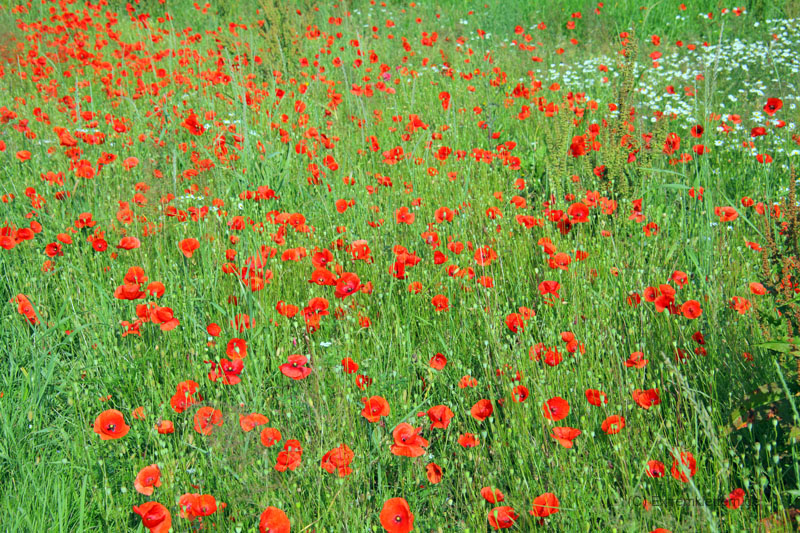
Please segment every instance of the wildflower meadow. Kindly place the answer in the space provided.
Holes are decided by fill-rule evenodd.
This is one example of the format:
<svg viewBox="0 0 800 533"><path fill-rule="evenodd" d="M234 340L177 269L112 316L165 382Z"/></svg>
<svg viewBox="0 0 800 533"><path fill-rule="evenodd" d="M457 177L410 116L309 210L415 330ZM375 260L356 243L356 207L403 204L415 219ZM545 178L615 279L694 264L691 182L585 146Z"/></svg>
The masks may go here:
<svg viewBox="0 0 800 533"><path fill-rule="evenodd" d="M13 0L0 5L0 532L488 532L584 532L795 531L800 523L800 197L800 5L795 1L595 0L274 0L193 2L189 0Z"/></svg>

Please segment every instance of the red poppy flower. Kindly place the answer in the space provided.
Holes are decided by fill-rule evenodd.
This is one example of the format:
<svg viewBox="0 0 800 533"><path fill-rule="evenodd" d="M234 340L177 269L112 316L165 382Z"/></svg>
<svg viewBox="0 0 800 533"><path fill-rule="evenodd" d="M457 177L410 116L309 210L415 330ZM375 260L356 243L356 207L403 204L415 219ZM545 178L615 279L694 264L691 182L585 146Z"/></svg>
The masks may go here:
<svg viewBox="0 0 800 533"><path fill-rule="evenodd" d="M445 366L447 362L447 358L441 353L437 353L429 360L429 365L433 368L437 370L442 370Z"/></svg>
<svg viewBox="0 0 800 533"><path fill-rule="evenodd" d="M99 414L95 420L94 425L94 432L100 435L101 440L109 440L118 439L125 436L131 428L125 424L123 415L120 411L113 409L109 409Z"/></svg>
<svg viewBox="0 0 800 533"><path fill-rule="evenodd" d="M160 474L161 474L160 470L156 464L152 464L141 469L138 473L134 481L134 487L137 492L149 496L153 494L154 488L161 487Z"/></svg>
<svg viewBox="0 0 800 533"><path fill-rule="evenodd" d="M389 533L408 533L413 530L414 516L406 500L402 498L391 498L385 502L379 516L381 525Z"/></svg>
<svg viewBox="0 0 800 533"><path fill-rule="evenodd" d="M181 123L181 126L185 128L189 133L195 136L199 136L203 134L205 130L205 127L199 123L197 115L194 112L190 112L189 116Z"/></svg>
<svg viewBox="0 0 800 533"><path fill-rule="evenodd" d="M528 512L533 516L540 518L546 518L546 517L559 512L560 503L557 497L552 493L545 493L533 499L532 510Z"/></svg>
<svg viewBox="0 0 800 533"><path fill-rule="evenodd" d="M276 471L283 472L287 470L294 471L300 464L303 451L299 441L291 439L284 444L284 448L278 455L275 467L274 467Z"/></svg>
<svg viewBox="0 0 800 533"><path fill-rule="evenodd" d="M465 448L470 448L478 446L479 442L475 435L471 433L465 433L459 436L458 441L459 445Z"/></svg>
<svg viewBox="0 0 800 533"><path fill-rule="evenodd" d="M261 425L267 424L269 421L267 417L259 413L252 413L245 416L240 415L239 422L240 420L240 426L244 432L249 432Z"/></svg>
<svg viewBox="0 0 800 533"><path fill-rule="evenodd" d="M199 248L200 244L198 240L193 238L187 238L179 242L179 248L185 257L191 258L194 252Z"/></svg>
<svg viewBox="0 0 800 533"><path fill-rule="evenodd" d="M498 255L491 247L487 246L482 246L484 247L477 248L474 255L474 259L479 266L489 266L493 261L497 259Z"/></svg>
<svg viewBox="0 0 800 533"><path fill-rule="evenodd" d="M719 217L719 222L722 223L729 222L733 221L737 219L739 215L735 208L727 206L722 207L714 207L714 214Z"/></svg>
<svg viewBox="0 0 800 533"><path fill-rule="evenodd" d="M274 445L279 442L282 438L280 431L275 428L269 427L262 430L260 436L260 440L262 444L266 447L270 447Z"/></svg>
<svg viewBox="0 0 800 533"><path fill-rule="evenodd" d="M349 466L354 457L354 452L345 444L342 445L327 452L323 457L321 461L321 467L329 473L337 473L339 477L345 477L353 472Z"/></svg>
<svg viewBox="0 0 800 533"><path fill-rule="evenodd" d="M420 435L422 428L415 428L407 423L401 423L396 427L392 433L394 443L390 448L392 454L407 457L419 457L425 453L424 448L428 446L429 442Z"/></svg>
<svg viewBox="0 0 800 533"><path fill-rule="evenodd" d="M29 322L33 325L37 325L39 323L39 319L35 312L31 303L27 296L23 294L18 294L10 300L12 304L17 304L17 309L18 313L26 317Z"/></svg>
<svg viewBox="0 0 800 533"><path fill-rule="evenodd" d="M582 433L579 429L568 427L554 427L550 436L556 440L560 445L566 448L570 449L574 446L572 441Z"/></svg>
<svg viewBox="0 0 800 533"><path fill-rule="evenodd" d="M354 373L358 371L359 365L352 360L352 359L348 357L341 360L341 364L345 373L350 374Z"/></svg>
<svg viewBox="0 0 800 533"><path fill-rule="evenodd" d="M699 317L702 313L702 309L698 301L694 300L690 300L683 303L681 307L681 313L687 318L691 319L695 319Z"/></svg>
<svg viewBox="0 0 800 533"><path fill-rule="evenodd" d="M174 433L174 424L170 421L166 420L162 420L156 425L156 429L159 434L169 434Z"/></svg>
<svg viewBox="0 0 800 533"><path fill-rule="evenodd" d="M439 294L432 298L432 303L434 307L437 312L445 311L449 309L449 301L447 297L443 295Z"/></svg>
<svg viewBox="0 0 800 533"><path fill-rule="evenodd" d="M410 212L408 207L401 207L396 210L396 222L399 224L412 224L415 219L415 214Z"/></svg>
<svg viewBox="0 0 800 533"><path fill-rule="evenodd" d="M442 467L434 463L429 463L426 467L426 476L428 480L431 484L437 484L441 482L442 476Z"/></svg>
<svg viewBox="0 0 800 533"><path fill-rule="evenodd" d="M218 505L214 496L209 494L204 494L186 493L179 498L180 516L191 521L214 514L219 509L225 508L226 504L222 503Z"/></svg>
<svg viewBox="0 0 800 533"><path fill-rule="evenodd" d="M480 492L481 496L489 503L493 504L498 503L504 501L505 497L503 493L498 489L490 487L483 487Z"/></svg>
<svg viewBox="0 0 800 533"><path fill-rule="evenodd" d="M197 401L194 397L194 395L199 389L199 384L191 380L187 380L178 384L176 388L176 394L171 397L170 404L171 406L176 413L181 413Z"/></svg>
<svg viewBox="0 0 800 533"><path fill-rule="evenodd" d="M763 109L765 113L770 116L774 116L777 111L783 107L783 103L781 99L777 98L768 98L766 103Z"/></svg>
<svg viewBox="0 0 800 533"><path fill-rule="evenodd" d="M260 533L290 533L290 523L288 517L284 511L275 507L269 506L261 513L259 523L259 529Z"/></svg>
<svg viewBox="0 0 800 533"><path fill-rule="evenodd" d="M645 359L643 352L635 352L630 354L629 358L625 362L626 367L633 368L631 367L640 368L644 368L650 360Z"/></svg>
<svg viewBox="0 0 800 533"><path fill-rule="evenodd" d="M493 407L490 401L486 399L482 399L477 402L472 407L470 412L471 412L472 417L481 422L493 414Z"/></svg>
<svg viewBox="0 0 800 533"><path fill-rule="evenodd" d="M559 282L554 281L544 281L539 283L538 287L539 293L543 296L550 294L557 299L560 299L559 291L561 287Z"/></svg>
<svg viewBox="0 0 800 533"><path fill-rule="evenodd" d="M360 401L365 405L361 412L362 416L372 423L379 421L381 417L388 416L390 413L390 407L386 399L380 396L373 396L369 398L364 397Z"/></svg>
<svg viewBox="0 0 800 533"><path fill-rule="evenodd" d="M659 391L659 389L653 389L643 390L637 389L632 392L633 399L639 406L645 409L649 409L654 405L659 405L661 402Z"/></svg>
<svg viewBox="0 0 800 533"><path fill-rule="evenodd" d="M600 406L608 403L608 399L606 394L600 390L594 389L586 389L585 394L586 398L589 403L594 406Z"/></svg>
<svg viewBox="0 0 800 533"><path fill-rule="evenodd" d="M656 460L651 460L647 462L646 472L645 472L648 477L655 478L661 478L665 476L666 470L664 463Z"/></svg>
<svg viewBox="0 0 800 533"><path fill-rule="evenodd" d="M359 291L362 287L358 276L353 273L345 273L336 281L335 298L343 299Z"/></svg>
<svg viewBox="0 0 800 533"><path fill-rule="evenodd" d="M247 355L247 342L243 339L237 338L233 338L227 343L226 350L226 355L233 359L244 359Z"/></svg>
<svg viewBox="0 0 800 533"><path fill-rule="evenodd" d="M516 333L522 329L524 332L525 326L524 317L518 313L511 313L506 316L505 321L506 326L512 333Z"/></svg>
<svg viewBox="0 0 800 533"><path fill-rule="evenodd" d="M767 293L767 291L765 287L760 283L756 282L751 282L749 285L750 290L752 294L757 295L763 295Z"/></svg>
<svg viewBox="0 0 800 533"><path fill-rule="evenodd" d="M515 402L524 402L529 396L529 392L528 388L522 385L518 385L512 389L512 400Z"/></svg>
<svg viewBox="0 0 800 533"><path fill-rule="evenodd" d="M549 420L554 421L559 421L565 418L569 413L570 407L567 401L560 397L553 397L545 402L542 407L544 417Z"/></svg>
<svg viewBox="0 0 800 533"><path fill-rule="evenodd" d="M215 426L222 426L223 424L222 412L220 410L207 406L203 406L195 413L194 420L194 427L195 431L203 435L210 435Z"/></svg>
<svg viewBox="0 0 800 533"><path fill-rule="evenodd" d="M500 506L490 510L487 518L492 528L496 530L501 529L507 529L512 527L519 516L513 508L509 506Z"/></svg>
<svg viewBox="0 0 800 533"><path fill-rule="evenodd" d="M673 456L674 460L670 473L675 479L685 483L688 482L689 477L693 477L696 472L696 461L691 452L680 452L679 460Z"/></svg>
<svg viewBox="0 0 800 533"><path fill-rule="evenodd" d="M161 504L157 502L146 502L139 506L133 506L133 512L137 514L141 517L143 526L151 531L149 533L168 533L172 525L172 520L169 511Z"/></svg>
<svg viewBox="0 0 800 533"><path fill-rule="evenodd" d="M735 510L739 508L743 503L745 498L745 493L742 488L738 488L729 493L724 500L724 505L729 509Z"/></svg>
<svg viewBox="0 0 800 533"><path fill-rule="evenodd" d="M294 380L301 380L307 377L311 372L311 368L304 366L308 360L305 356L297 354L288 355L288 362L279 366L279 370L286 376Z"/></svg>
<svg viewBox="0 0 800 533"><path fill-rule="evenodd" d="M619 415L611 415L604 420L601 426L601 428L606 434L611 435L619 433L625 426L625 418Z"/></svg>
<svg viewBox="0 0 800 533"><path fill-rule="evenodd" d="M426 413L432 423L429 429L439 428L437 429L446 429L449 425L451 420L454 416L454 414L448 406L444 405L437 405L437 406L430 407Z"/></svg>

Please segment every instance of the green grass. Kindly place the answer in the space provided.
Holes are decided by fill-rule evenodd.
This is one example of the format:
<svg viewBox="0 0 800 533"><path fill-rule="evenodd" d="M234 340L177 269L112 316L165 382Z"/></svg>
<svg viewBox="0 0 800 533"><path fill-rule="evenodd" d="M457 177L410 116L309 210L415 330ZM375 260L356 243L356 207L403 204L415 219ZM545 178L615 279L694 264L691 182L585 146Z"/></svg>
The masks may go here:
<svg viewBox="0 0 800 533"><path fill-rule="evenodd" d="M608 2L597 16L592 3L569 1L551 7L541 3L403 3L302 6L294 30L316 25L324 36L303 35L281 53L269 50L256 22L266 16L247 3L221 3L203 15L188 2L141 2L136 13L151 13L149 27L132 23L122 6L106 6L94 22L106 24L105 10L119 13L114 38L141 45L124 58L117 42L95 50L97 27L66 22L70 29L41 39L68 36L67 52L83 39L89 52L102 54L96 71L46 44L31 53L52 71L21 65L38 31L13 22L59 24L42 4L21 15L0 8L4 40L0 102L18 116L0 123L1 192L0 222L10 234L36 220L43 230L0 254L0 530L6 531L146 531L132 507L152 500L167 506L176 532L199 530L201 522L180 517L179 498L186 493L210 494L228 506L201 521L203 530L257 532L259 516L269 505L285 510L294 531L382 531L378 516L388 498L405 497L415 518L414 531L486 531L491 505L480 496L481 487L498 487L519 516L513 530L592 531L755 531L770 519L788 531L799 488L792 398L797 392L796 360L763 347L786 336L773 295L752 295L748 284L762 280L761 257L745 241L767 245L762 217L739 202L746 195L769 206L785 197L797 159L796 63L781 59L716 80L718 70L746 56L687 64L705 75L694 97L684 95L683 66L662 60L665 73L651 70L651 51L691 58L685 44L770 43L772 19L793 17L790 3L756 3L742 16L722 15L716 2L656 3L641 11L637 2ZM622 164L628 190L592 173L619 153L608 128L600 127L600 149L576 159L559 150L593 123L613 122L608 106L630 74L618 67L619 32L635 30L641 77L633 81L660 94L673 82L687 111L663 126L640 119L661 105L633 94L633 135L654 134L652 157ZM628 294L668 283L675 270L689 274L674 301L698 300L703 310L698 319L656 312L653 303L628 306ZM338 300L332 288L309 284L316 250L331 249L335 264L373 289ZM552 208L565 211L593 190L619 203L613 215L592 207L588 220L563 235L542 204L560 192ZM79 178L53 127L106 134L103 145L79 141L76 159L95 163L104 152L118 157L91 180ZM248 342L240 384L210 381L208 361L220 361L231 338ZM153 301L172 310L181 324L170 332L145 322L140 335L121 336L140 304ZM160 299L118 300L113 293L133 265L167 289ZM753 117L773 95L785 103L776 116L788 124L751 141L774 162L762 165L741 145L767 117ZM781 417L734 430L735 415L755 403L752 392L767 384ZM392 430L406 421L431 442L422 458L392 455ZM252 291L225 263L241 268L268 246L278 251L264 263L273 275L262 290ZM239 415L263 413L284 439L271 449L238 426ZM102 441L92 429L96 416L117 408L131 429L122 439ZM342 479L319 468L323 454L343 443L353 449L352 473ZM203 399L180 414L169 405L178 383L195 380ZM670 476L673 452L689 450L697 461L697 473L685 484ZM205 437L194 430L194 412L203 405L221 410L224 424ZM289 438L302 443L302 462L295 471L276 472L277 455ZM473 149L493 151L509 140L520 167L475 161ZM141 467L158 464L162 483L150 497L138 493L132 484ZM561 509L540 525L527 511L543 492L557 495ZM310 356L311 375L295 382L278 371L291 353ZM574 125L565 99L568 92L586 92L598 105ZM387 65L394 94L352 95L350 87L379 81L381 63ZM392 412L378 423L366 422L361 397L384 396ZM276 213L301 213L313 231L301 232L286 224L285 242L277 243ZM673 165L661 150L667 132L676 132L692 161ZM398 244L423 259L400 280L390 274ZM316 332L307 330L302 311L317 296L331 303ZM556 395L570 402L570 414L557 424L544 418L541 404ZM456 414L447 429L431 429L425 410L444 403ZM529 356L536 343L559 349L564 361L553 368ZM582 429L573 449L561 448L549 434L558 425ZM744 130L723 135L711 113L740 113ZM550 268L542 238L573 258L567 271ZM659 388L661 403L645 410L632 399L633 390ZM29 298L40 322L32 326L10 301L21 293ZM75 231L60 257L47 258L44 248L70 227ZM773 54L797 52L797 24L771 48ZM191 108L209 128L196 138L180 125ZM561 298L549 306L536 287L545 280L559 281ZM504 322L524 306L536 312L516 334ZM479 423L469 410L480 399L492 400L494 415ZM578 72L577 65L594 58L612 68L608 84L600 71ZM260 186L272 187L280 198L254 201L239 196ZM532 36L533 52L511 46L517 24ZM510 97L518 83L532 89L531 70L543 88L528 99ZM373 260L355 261L345 247L365 239ZM609 436L600 427L610 414L625 417L625 429ZM736 487L747 493L743 507L728 510L722 500ZM499 258L485 267L477 263L474 249L490 245ZM99 121L71 118L68 94ZM596 408L584 398L586 389L602 389L610 401ZM571 331L586 353L567 354L561 333ZM733 222L720 222L713 209L733 205L741 215ZM190 259L180 254L179 241L196 237L201 245ZM102 229L109 249L96 253L86 237ZM644 475L648 459L667 465L662 480ZM429 483L425 466L433 461L444 470L440 484ZM743 315L730 308L733 296L748 298L754 307ZM642 369L625 367L625 360L639 350L650 362ZM309 255L297 262L280 260L285 249L306 248ZM390 166L382 153L399 145L408 157ZM766 90L729 100L727 95L761 81ZM451 222L435 223L435 211L444 206L459 211ZM538 110L539 97L563 107L554 118ZM126 225L116 217L121 202L129 202L135 221ZM73 229L80 214L90 212L97 224L93 229ZM394 220L399 207L411 208L416 220L408 226ZM142 240L138 250L115 249L125 234ZM146 87L166 79L158 94L136 94L138 77ZM245 312L256 324L238 333L231 322ZM277 313L279 300L301 308L293 319ZM474 279L448 275L450 264L474 270ZM468 450L457 443L462 434L473 433L481 444ZM527 230L514 219L522 213L544 221ZM208 83L220 57L228 81ZM116 133L108 115L129 120L130 131ZM175 433L161 436L154 427L162 419L174 422ZM325 66L326 86L301 57ZM430 300L440 294L449 298L449 310L436 311ZM64 172L63 185L49 185L40 174ZM433 48L420 45L422 31L440 34ZM628 218L636 199L642 200L644 221ZM405 130L411 114L418 115L428 129ZM442 244L435 249L423 239L425 230L436 231ZM345 374L341 361L348 356L360 366L356 374ZM188 207L212 207L203 219L194 222ZM111 75L121 92L111 97L101 78ZM524 403L511 401L517 384L530 390ZM427 364L437 352L449 360L441 371ZM320 185L309 185L310 162L321 170ZM360 40L364 64L358 67L351 39ZM697 331L704 335L706 356L695 354ZM33 207L25 189L31 188L47 202ZM229 229L235 215L253 223L240 230ZM450 239L466 244L460 256L446 249ZM330 89L342 96L338 108L327 107ZM358 373L373 379L364 391L355 385ZM445 162L434 158L441 145L453 149ZM41 90L53 79L58 82L55 99ZM167 214L167 204L189 214L185 220ZM205 331L210 322L223 328L215 340ZM688 133L694 123L706 128L700 140ZM338 199L355 201L343 214L336 211ZM475 388L458 387L464 375L477 379ZM338 171L324 167L325 155L336 157ZM213 142L224 135L229 160ZM690 197L689 188L703 186L703 200ZM181 62L193 50L206 62ZM710 149L700 157L690 149L700 142ZM451 108L444 110L438 95L449 92ZM525 209L509 203L516 194L527 200ZM248 64L232 67L236 56L248 53ZM481 275L493 278L493 289L477 284ZM530 107L530 119L518 120L522 104ZM651 221L659 226L653 237L642 230ZM123 169L127 157L138 158L138 167ZM133 199L142 182L146 204ZM390 176L393 186L379 186L378 176ZM410 282L421 282L420 294L408 292ZM246 24L233 37L228 23ZM450 260L436 265L436 249ZM304 141L314 157L297 152ZM444 60L456 74L442 75ZM24 119L36 138L24 136ZM369 150L373 134L381 149ZM496 206L503 217L486 216Z"/></svg>

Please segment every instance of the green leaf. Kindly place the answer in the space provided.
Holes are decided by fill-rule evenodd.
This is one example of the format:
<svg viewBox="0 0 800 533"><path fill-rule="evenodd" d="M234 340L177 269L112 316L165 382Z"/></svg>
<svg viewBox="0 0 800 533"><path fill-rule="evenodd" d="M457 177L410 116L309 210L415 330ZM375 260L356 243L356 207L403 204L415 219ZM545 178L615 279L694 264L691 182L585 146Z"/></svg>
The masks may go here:
<svg viewBox="0 0 800 533"><path fill-rule="evenodd" d="M773 351L781 353L788 353L792 351L795 347L787 342L783 341L774 341L770 342L764 343L755 346L762 349Z"/></svg>

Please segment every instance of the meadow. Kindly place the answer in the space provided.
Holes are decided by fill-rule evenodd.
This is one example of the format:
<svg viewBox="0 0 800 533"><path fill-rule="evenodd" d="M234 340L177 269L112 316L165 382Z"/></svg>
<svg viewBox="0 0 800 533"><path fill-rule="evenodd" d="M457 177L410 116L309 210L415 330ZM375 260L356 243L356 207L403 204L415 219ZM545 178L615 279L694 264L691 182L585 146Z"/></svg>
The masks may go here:
<svg viewBox="0 0 800 533"><path fill-rule="evenodd" d="M796 2L754 0L741 6L709 1L311 1L33 0L0 8L0 532L187 532L632 531L795 531L800 523L800 346L800 206L796 191L800 144L800 9Z"/></svg>

